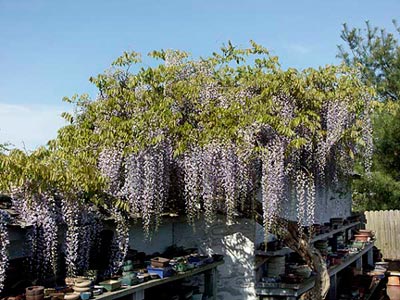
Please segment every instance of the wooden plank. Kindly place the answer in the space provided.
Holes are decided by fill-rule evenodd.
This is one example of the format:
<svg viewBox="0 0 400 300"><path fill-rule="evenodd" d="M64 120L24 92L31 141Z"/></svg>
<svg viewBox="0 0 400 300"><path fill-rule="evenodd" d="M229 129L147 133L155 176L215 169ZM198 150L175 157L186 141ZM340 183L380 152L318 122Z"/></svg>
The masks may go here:
<svg viewBox="0 0 400 300"><path fill-rule="evenodd" d="M399 210L395 210L394 221L393 219L394 224L394 228L393 230L395 234L394 236L394 240L392 243L393 246L392 246L395 252L394 259L399 259L400 257L399 252L398 254L398 249L400 249L400 240L399 242L400 236L400 212Z"/></svg>
<svg viewBox="0 0 400 300"><path fill-rule="evenodd" d="M384 245L387 249L388 254L391 258L393 254L392 251L392 246L390 242L391 240L391 228L392 226L390 218L391 218L391 211L383 212L385 211L379 211L379 219L382 225L385 235L385 243Z"/></svg>
<svg viewBox="0 0 400 300"><path fill-rule="evenodd" d="M266 257L275 256L283 256L287 254L289 254L293 252L293 250L287 247L283 247L282 249L274 251L269 251L255 250L255 255L260 256L268 256Z"/></svg>
<svg viewBox="0 0 400 300"><path fill-rule="evenodd" d="M360 224L360 222L354 222L347 225L342 226L327 233L318 235L314 237L311 241L312 242L316 242L316 241L324 239L330 237L335 234L341 232L345 232L346 230L356 226Z"/></svg>
<svg viewBox="0 0 400 300"><path fill-rule="evenodd" d="M361 251L355 254L351 255L341 264L333 267L328 270L329 271L329 275L332 276L336 274L354 262L358 259L362 257L363 255L369 251L372 251L372 249L374 245L373 241L372 243L367 244Z"/></svg>
<svg viewBox="0 0 400 300"><path fill-rule="evenodd" d="M302 283L296 284L277 284L261 283L257 284L256 289L256 294L260 296L273 296L298 297L309 290L314 287L315 283L315 277L311 277Z"/></svg>

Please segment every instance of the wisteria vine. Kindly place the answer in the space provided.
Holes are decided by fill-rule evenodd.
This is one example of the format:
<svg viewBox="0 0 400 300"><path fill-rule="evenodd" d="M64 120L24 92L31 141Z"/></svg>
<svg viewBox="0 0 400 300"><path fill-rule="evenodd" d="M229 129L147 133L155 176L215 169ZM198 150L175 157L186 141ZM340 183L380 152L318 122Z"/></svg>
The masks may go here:
<svg viewBox="0 0 400 300"><path fill-rule="evenodd" d="M370 170L373 146L370 115L372 92L361 84L356 74L350 70L332 66L315 70L281 70L275 58L271 57L266 49L254 43L247 49L238 49L229 43L211 57L194 62L185 52L171 51L154 51L149 56L163 59L164 63L156 67L130 69L131 65L140 62L137 53L126 53L115 61L112 70L91 80L99 89L99 99L91 102L87 98L71 99L77 106L76 115L67 117L71 125L62 129L58 138L51 143L51 150L42 149L36 153L34 163L28 164L30 156L18 152L2 165L8 175L0 181L4 190L8 190L21 219L31 226L28 236L33 269L39 277L57 271L59 224L65 225L64 249L68 275L76 275L89 267L90 249L101 228L101 216L91 208L96 206L115 221L115 233L109 273L115 273L120 267L129 246L129 219L141 219L146 237L159 226L164 214L170 209L185 213L189 222L193 224L203 215L207 225L211 224L219 213L223 213L228 223L234 222L237 216L246 216L254 212L256 200L262 203L265 232L274 231L279 219L291 217L284 208L285 203L295 203L297 221L300 228L315 223L316 200L318 191L348 178L352 173L355 155L365 156L365 169ZM248 56L252 58L252 64L245 63ZM13 165L12 159L16 159L20 164ZM129 72L133 69L141 70L134 74Z"/></svg>

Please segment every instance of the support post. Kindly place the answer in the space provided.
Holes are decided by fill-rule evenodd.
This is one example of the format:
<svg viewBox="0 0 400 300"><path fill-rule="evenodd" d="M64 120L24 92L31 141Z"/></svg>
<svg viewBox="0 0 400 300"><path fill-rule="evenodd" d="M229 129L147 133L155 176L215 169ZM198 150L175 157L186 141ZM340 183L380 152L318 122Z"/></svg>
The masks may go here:
<svg viewBox="0 0 400 300"><path fill-rule="evenodd" d="M336 300L337 298L337 276L335 273L330 279L330 287L328 296L330 300Z"/></svg>
<svg viewBox="0 0 400 300"><path fill-rule="evenodd" d="M368 250L367 255L367 261L368 265L374 266L373 265L373 248L372 248Z"/></svg>
<svg viewBox="0 0 400 300"><path fill-rule="evenodd" d="M130 300L144 300L144 290L141 290L136 292L132 294L131 295Z"/></svg>
<svg viewBox="0 0 400 300"><path fill-rule="evenodd" d="M217 289L217 272L216 268L212 268L212 269L204 273L205 279L205 294L206 294L208 298L206 299L216 299Z"/></svg>
<svg viewBox="0 0 400 300"><path fill-rule="evenodd" d="M362 269L362 257L361 257L357 259L355 263L356 263L356 267L358 270Z"/></svg>

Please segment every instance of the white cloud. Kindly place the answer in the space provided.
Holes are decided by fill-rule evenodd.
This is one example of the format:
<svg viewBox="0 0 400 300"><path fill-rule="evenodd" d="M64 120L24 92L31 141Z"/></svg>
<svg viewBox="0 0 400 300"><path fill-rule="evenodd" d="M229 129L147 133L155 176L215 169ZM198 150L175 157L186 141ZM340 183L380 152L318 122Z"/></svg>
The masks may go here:
<svg viewBox="0 0 400 300"><path fill-rule="evenodd" d="M0 102L0 143L8 142L12 144L17 148L21 148L25 146L27 150L33 150L39 146L44 145L51 139L55 138L57 134L57 130L66 124L60 115L66 109L62 106L24 105L18 105L3 103Z"/></svg>

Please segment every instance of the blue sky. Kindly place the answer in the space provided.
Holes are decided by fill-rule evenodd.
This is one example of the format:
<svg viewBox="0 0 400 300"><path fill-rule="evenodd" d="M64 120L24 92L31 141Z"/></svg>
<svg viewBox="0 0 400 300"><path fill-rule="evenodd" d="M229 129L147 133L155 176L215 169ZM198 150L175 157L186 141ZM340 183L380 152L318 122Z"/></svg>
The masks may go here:
<svg viewBox="0 0 400 300"><path fill-rule="evenodd" d="M59 113L72 108L62 102L62 96L71 96L76 93L88 93L95 97L96 91L88 81L89 77L105 70L114 59L125 50L134 50L144 54L154 49L179 49L187 51L196 56L206 56L230 39L235 45L247 46L250 38L268 48L275 55L279 56L283 67L305 68L338 63L336 45L341 44L340 31L344 21L351 26L362 27L365 20L370 20L373 25L393 29L391 19L399 19L400 1L396 0L353 0L324 1L320 0L243 1L179 0L162 1L106 0L69 1L39 0L0 0L0 142L8 141L19 147L33 149L55 137L57 129L64 124Z"/></svg>

